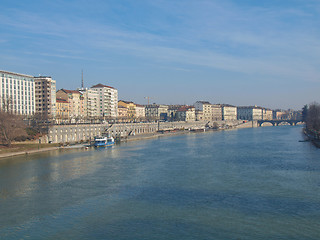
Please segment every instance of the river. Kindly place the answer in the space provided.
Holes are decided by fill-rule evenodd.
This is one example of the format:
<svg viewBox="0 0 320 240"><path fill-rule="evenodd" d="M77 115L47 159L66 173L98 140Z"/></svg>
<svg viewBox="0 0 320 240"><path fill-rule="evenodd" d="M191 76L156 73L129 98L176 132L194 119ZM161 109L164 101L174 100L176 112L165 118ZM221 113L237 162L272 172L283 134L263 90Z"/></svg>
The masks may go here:
<svg viewBox="0 0 320 240"><path fill-rule="evenodd" d="M308 142L299 142L302 138L301 127L281 126L216 132L196 133L125 143L104 149L57 151L9 159L0 161L0 239L160 239L167 240L212 239L216 240L298 239L320 239L320 151Z"/></svg>

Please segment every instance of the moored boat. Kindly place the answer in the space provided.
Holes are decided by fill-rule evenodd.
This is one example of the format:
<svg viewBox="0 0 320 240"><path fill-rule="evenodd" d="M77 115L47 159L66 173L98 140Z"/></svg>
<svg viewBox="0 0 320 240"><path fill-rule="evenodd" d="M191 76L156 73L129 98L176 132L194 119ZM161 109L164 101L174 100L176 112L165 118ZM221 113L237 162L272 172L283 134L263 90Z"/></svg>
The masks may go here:
<svg viewBox="0 0 320 240"><path fill-rule="evenodd" d="M101 147L114 145L115 142L113 137L95 137L94 142L94 147Z"/></svg>

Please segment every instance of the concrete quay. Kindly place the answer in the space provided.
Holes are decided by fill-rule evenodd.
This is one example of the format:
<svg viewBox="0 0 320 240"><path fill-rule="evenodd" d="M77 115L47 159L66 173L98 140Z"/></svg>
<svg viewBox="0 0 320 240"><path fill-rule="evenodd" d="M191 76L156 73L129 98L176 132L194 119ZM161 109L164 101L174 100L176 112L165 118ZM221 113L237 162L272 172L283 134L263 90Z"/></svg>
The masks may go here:
<svg viewBox="0 0 320 240"><path fill-rule="evenodd" d="M174 129L180 130L203 129L207 127L212 127L216 125L221 129L239 128L248 127L255 127L258 125L251 122L243 123L243 121L217 121L213 122L197 121L193 122L164 122L142 123L128 123L106 124L88 124L66 125L55 125L49 128L48 134L44 140L45 142L58 143L65 143L86 142L94 139L94 137L104 134L108 134L114 137L124 137L142 135L153 134L159 131L175 130Z"/></svg>

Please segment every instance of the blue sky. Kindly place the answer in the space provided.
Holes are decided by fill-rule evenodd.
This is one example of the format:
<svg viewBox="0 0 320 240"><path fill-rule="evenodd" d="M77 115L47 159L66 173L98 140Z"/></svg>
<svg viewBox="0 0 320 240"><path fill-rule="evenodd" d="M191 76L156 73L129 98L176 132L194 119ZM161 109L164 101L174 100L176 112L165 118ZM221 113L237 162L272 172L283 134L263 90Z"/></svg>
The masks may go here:
<svg viewBox="0 0 320 240"><path fill-rule="evenodd" d="M85 87L89 87L97 83L103 83L117 88L119 92L119 99L131 100L141 104L147 103L144 97L151 96L153 102L169 104L191 104L198 100L208 100L214 103L227 103L237 105L257 105L273 108L286 108L300 109L305 104L315 101L320 102L320 0L314 0L178 0L86 0L54 1L38 0L28 1L2 0L0 15L0 69L33 75L51 75L57 82L57 88L76 89L81 84L81 68L84 72Z"/></svg>

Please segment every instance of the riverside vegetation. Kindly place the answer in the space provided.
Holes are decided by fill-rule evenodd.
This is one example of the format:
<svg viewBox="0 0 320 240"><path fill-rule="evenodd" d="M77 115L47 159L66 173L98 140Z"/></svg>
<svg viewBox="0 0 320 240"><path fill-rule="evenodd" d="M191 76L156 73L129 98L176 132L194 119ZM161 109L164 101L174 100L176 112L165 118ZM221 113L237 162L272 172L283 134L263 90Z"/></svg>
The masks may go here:
<svg viewBox="0 0 320 240"><path fill-rule="evenodd" d="M315 102L304 106L302 112L302 119L306 124L305 130L305 134L312 140L316 143L316 146L320 147L320 104Z"/></svg>

